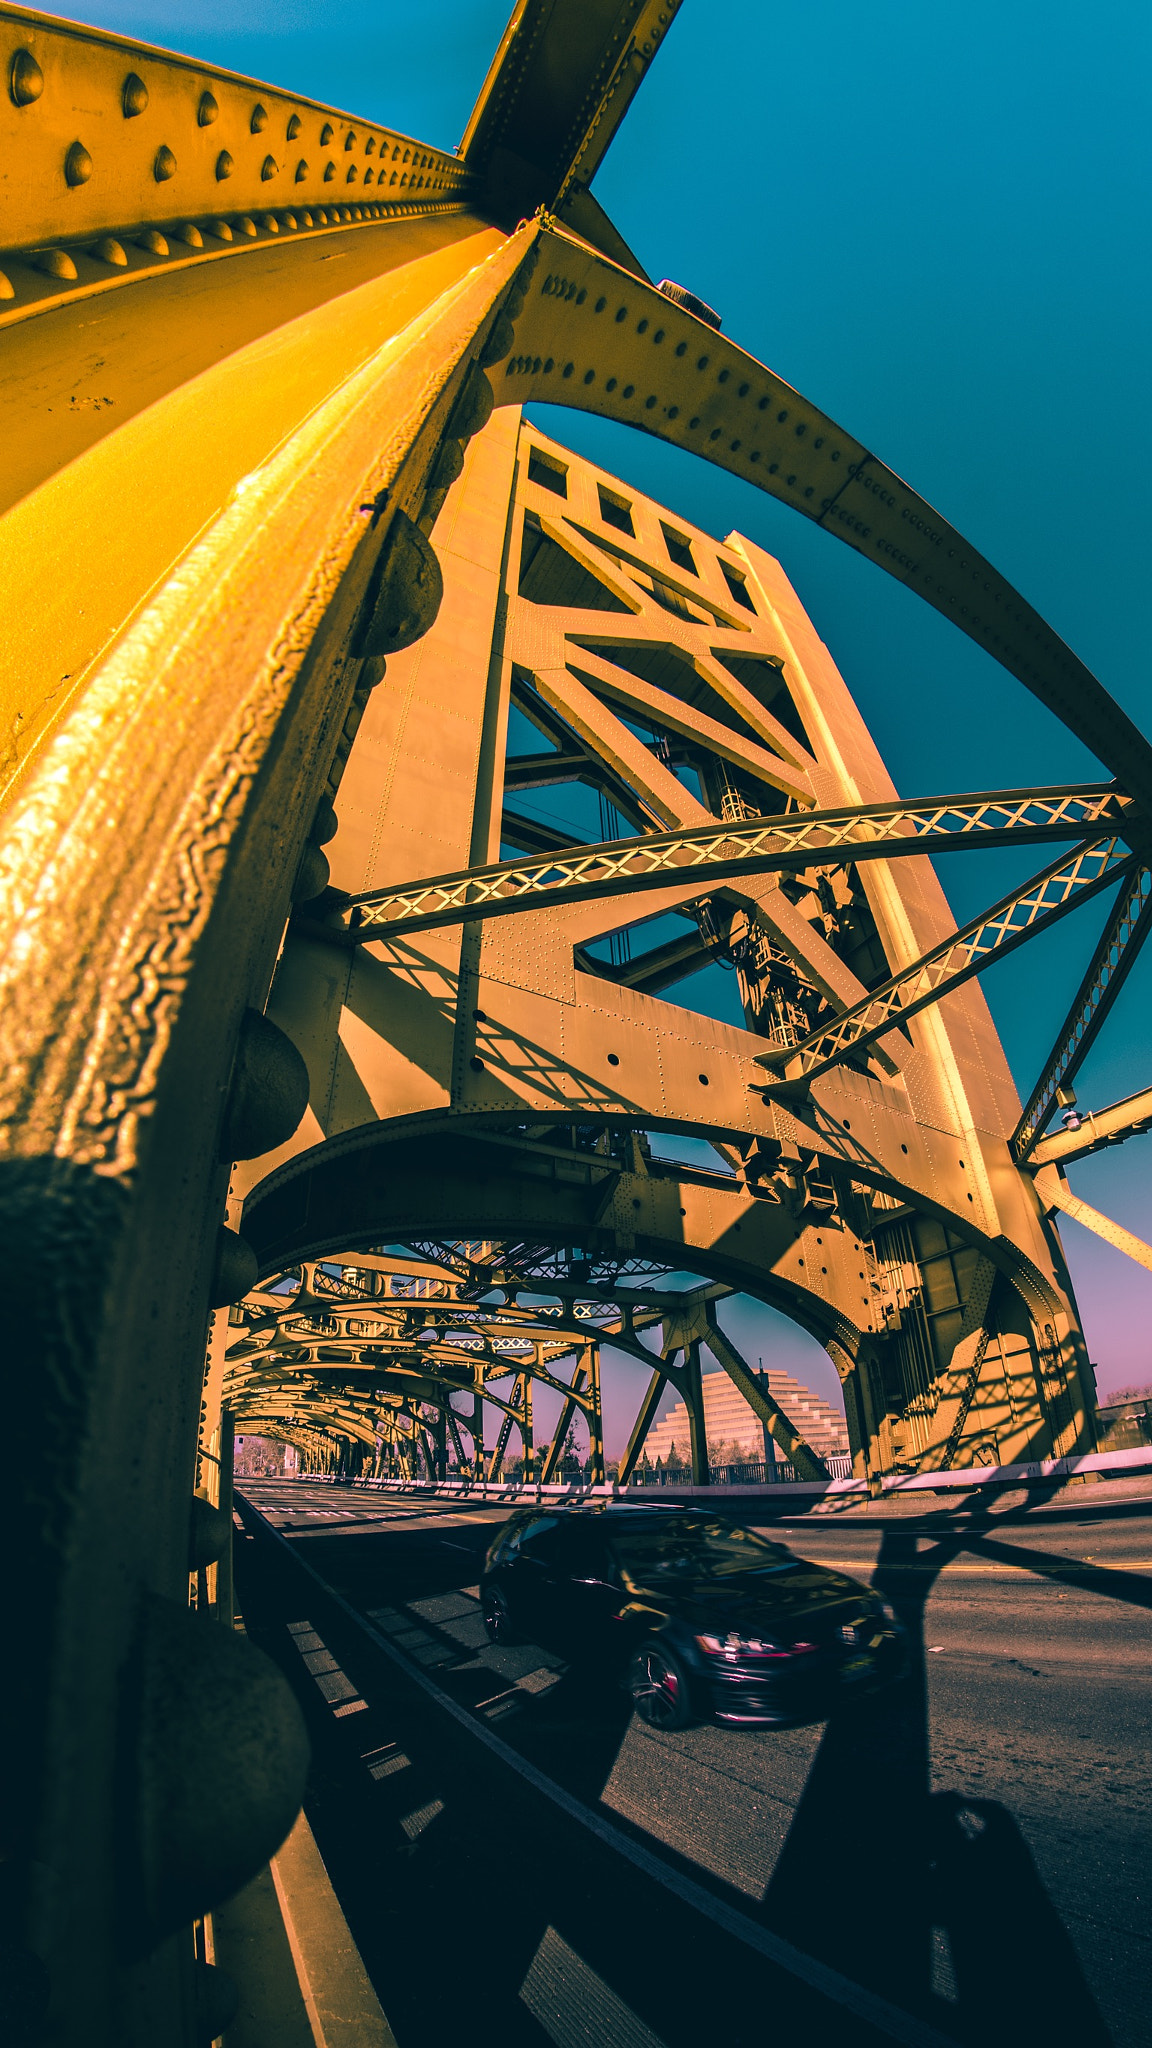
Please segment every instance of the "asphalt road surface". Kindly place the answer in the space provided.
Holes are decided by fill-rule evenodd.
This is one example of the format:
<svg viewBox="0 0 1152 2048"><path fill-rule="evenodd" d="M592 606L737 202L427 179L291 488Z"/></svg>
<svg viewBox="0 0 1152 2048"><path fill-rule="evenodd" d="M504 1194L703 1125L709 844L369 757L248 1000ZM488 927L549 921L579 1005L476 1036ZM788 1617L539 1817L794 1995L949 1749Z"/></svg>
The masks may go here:
<svg viewBox="0 0 1152 2048"><path fill-rule="evenodd" d="M1146 1502L894 1521L772 1520L772 1532L799 1553L874 1583L899 1610L918 1652L904 1685L818 1725L778 1732L706 1727L661 1734L630 1718L624 1697L532 1647L496 1650L485 1639L474 1590L482 1554L506 1511L294 1482L241 1481L243 1491L319 1576L462 1705L566 1789L764 1926L957 2039L988 2044L1028 2039L1145 2048L1152 2035L1152 1809L1148 1680L1152 1657L1152 1516ZM297 1629L296 1648L322 1689L340 1691L324 1646ZM575 2040L632 2041L608 2024ZM484 1868L479 1837L474 1870L462 1872L462 1899ZM381 1776L404 1774L385 1748L376 1763ZM332 1713L354 1713L347 1699L330 1698ZM738 1518L767 1528L742 1502ZM567 2048L562 2029L543 2033Z"/></svg>

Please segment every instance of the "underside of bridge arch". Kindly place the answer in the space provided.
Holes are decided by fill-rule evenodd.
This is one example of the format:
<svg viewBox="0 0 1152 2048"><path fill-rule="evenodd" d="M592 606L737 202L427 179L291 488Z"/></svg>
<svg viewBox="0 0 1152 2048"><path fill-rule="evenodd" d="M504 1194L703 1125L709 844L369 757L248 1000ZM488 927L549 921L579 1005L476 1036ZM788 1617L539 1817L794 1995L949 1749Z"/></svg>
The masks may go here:
<svg viewBox="0 0 1152 2048"><path fill-rule="evenodd" d="M842 1375L859 1464L876 1474L1091 1449L1094 1387L1052 1214L1070 1205L1059 1152L1034 1150L1152 924L1152 751L1096 680L999 575L874 456L691 308L652 287L587 187L675 7L533 0L518 9L457 155L216 67L19 8L4 8L0 142L17 165L0 259L0 546L12 601L0 621L0 1060L14 1519L28 1550L8 1622L24 1653L11 1687L13 1934L40 2029L71 2048L199 2039L189 1922L260 1866L290 1824L304 1767L300 1730L266 1672L187 1608L207 1584L200 1486L219 1507L225 1373L243 1411L316 1455L449 1429L464 1380L452 1331L387 1327L384 1358L323 1360L320 1328L292 1332L262 1286L287 1265L372 1269L373 1246L435 1233L429 1287L462 1243L550 1249L574 1412L592 1413L599 1348L659 1329L661 1370L693 1405L700 1346L724 1347L713 1290L740 1289L788 1311L827 1345ZM547 398L630 423L764 488L933 603L1062 718L1117 781L900 799L855 703L778 562L741 534L716 539L534 430L520 406ZM1023 1109L975 976L997 958L1107 888L1116 891L1079 992ZM469 1327L503 1423L530 1433L529 1391L562 1357L507 1304ZM1016 846L1030 878L957 931L930 854ZM280 1760L258 1786L234 1778L247 1714ZM187 1786L244 1853L208 1850ZM701 1278L687 1311L657 1280L686 1267ZM671 1136L714 1148L670 1164ZM1108 1137L1147 1128L1119 1104ZM507 1396L496 1369L528 1359Z"/></svg>
<svg viewBox="0 0 1152 2048"><path fill-rule="evenodd" d="M1076 1425L1077 1328L1058 1289L1006 1237L984 1238L967 1222L861 1180L841 1157L781 1149L771 1177L743 1167L687 1168L653 1154L648 1140L626 1130L540 1126L529 1132L436 1118L404 1128L362 1127L296 1158L251 1191L240 1222L266 1273L279 1273L305 1259L354 1258L359 1247L428 1254L430 1247L486 1245L472 1290L559 1292L569 1303L598 1301L626 1311L656 1307L670 1325L677 1288L695 1340L715 1349L698 1295L702 1282L758 1298L787 1315L823 1343L840 1373L856 1470L875 1475L948 1463L1007 1463L1052 1455Z"/></svg>

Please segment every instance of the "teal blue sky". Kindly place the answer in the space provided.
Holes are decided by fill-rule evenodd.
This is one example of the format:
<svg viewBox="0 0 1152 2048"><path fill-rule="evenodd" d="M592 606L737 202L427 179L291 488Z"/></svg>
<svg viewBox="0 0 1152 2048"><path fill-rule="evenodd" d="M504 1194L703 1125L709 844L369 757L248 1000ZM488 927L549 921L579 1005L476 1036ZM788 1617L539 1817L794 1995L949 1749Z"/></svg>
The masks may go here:
<svg viewBox="0 0 1152 2048"><path fill-rule="evenodd" d="M1148 10L1103 0L1090 12L1058 0L972 0L962 9L917 9L900 0L775 4L765 0L687 0L596 181L597 195L653 275L682 281L721 311L725 330L866 442L958 526L1049 619L1146 731L1152 729L1147 568L1149 233ZM714 533L743 530L780 557L863 708L899 787L909 795L1092 776L1098 765L1024 690L929 610L831 539L729 477L625 428L545 408L538 424ZM377 0L324 9L310 0L256 0L241 11L219 0L101 0L85 18L270 80L453 147L502 31L510 0ZM983 978L1018 1084L1030 1086L1087 959L1104 914L1097 903ZM1152 1277L1070 1223L1062 1229L1102 1390L1151 1378ZM1152 1081L1144 1019L1152 994L1152 957L1139 965L1078 1085L1082 1103L1099 1106ZM1151 1137L1072 1169L1074 1189L1145 1236L1152 1237ZM806 1339L750 1306L739 1314L744 1344L831 1388L832 1370ZM958 917L980 910L1022 872L1008 855L948 861L941 872Z"/></svg>

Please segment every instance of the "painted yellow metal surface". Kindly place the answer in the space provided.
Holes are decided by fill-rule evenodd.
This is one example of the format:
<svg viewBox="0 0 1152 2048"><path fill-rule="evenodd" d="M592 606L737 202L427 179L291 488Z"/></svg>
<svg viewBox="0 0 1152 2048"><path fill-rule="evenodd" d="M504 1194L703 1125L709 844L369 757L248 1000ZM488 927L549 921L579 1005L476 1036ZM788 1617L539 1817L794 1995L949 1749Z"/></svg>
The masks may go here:
<svg viewBox="0 0 1152 2048"><path fill-rule="evenodd" d="M102 410L86 412L68 396L82 324L77 309L65 308L13 336L15 358L0 409L13 422L11 475L38 480L0 519L0 585L9 593L0 640L0 721L8 780L66 706L76 706L88 676L194 544L222 516L243 480L256 474L341 387L500 245L495 234L457 216L310 239L234 270L157 281L129 320L120 320L122 300L102 305L93 338L103 354L95 379ZM30 387L38 386L39 404L28 405ZM43 405L46 382L55 406Z"/></svg>
<svg viewBox="0 0 1152 2048"><path fill-rule="evenodd" d="M556 820L517 807L517 792L578 780L636 844L900 806L867 727L780 564L739 533L717 541L524 425L522 403L555 399L651 430L793 505L933 603L1054 709L1117 777L1116 790L1045 792L1067 824L1095 800L1141 859L1152 777L1148 743L1022 599L874 455L728 339L650 285L587 189L592 170L673 18L672 0L521 0L458 157L211 66L16 7L0 8L0 432L7 457L0 495L0 1214L8 1265L6 1354L37 1369L6 1451L25 1556L7 1621L24 1654L3 1699L5 1753L22 1759L10 1830L44 2031L63 2048L193 2048L198 2019L189 1923L262 1863L289 1826L304 1768L300 1731L278 1682L187 1609L212 1499L191 1505L224 1400L330 1461L452 1426L451 1391L492 1403L530 1450L534 1375L595 1426L601 1338L653 1364L625 1464L635 1461L665 1381L692 1406L694 1465L704 1464L700 1345L740 1382L745 1366L713 1318L724 1291L746 1289L815 1332L838 1368L860 1474L1078 1450L1092 1443L1091 1378L1049 1201L1010 1150L1020 1104L977 984L941 983L936 1000L781 1098L760 1057L795 1045L956 935L926 854L854 860L848 838L779 869L670 870L649 891L591 895L355 939L347 898L457 882L513 851L557 852ZM465 1373L445 1322L418 1360L415 1321L388 1323L379 1401L368 1308L339 1309L339 1360L269 1303L267 1282L296 1268L326 1316L319 1261L371 1265L385 1243L460 1316L480 1295L526 1296L533 1366L498 1380L498 1331ZM682 971L720 959L731 965L745 1023L719 1025L674 997ZM686 1136L713 1147L707 1167L660 1155ZM270 1769L236 1780L250 1733Z"/></svg>
<svg viewBox="0 0 1152 2048"><path fill-rule="evenodd" d="M239 216L333 205L439 203L461 197L470 181L459 158L320 103L146 44L21 7L0 8L0 56L5 88L0 97L0 194L3 251L27 253L33 261L5 269L17 311L36 289L35 277L72 283L68 273L42 267L49 250L70 254L73 244L89 242L92 265L84 281L123 270L138 260L128 249L149 228L179 242L186 226Z"/></svg>

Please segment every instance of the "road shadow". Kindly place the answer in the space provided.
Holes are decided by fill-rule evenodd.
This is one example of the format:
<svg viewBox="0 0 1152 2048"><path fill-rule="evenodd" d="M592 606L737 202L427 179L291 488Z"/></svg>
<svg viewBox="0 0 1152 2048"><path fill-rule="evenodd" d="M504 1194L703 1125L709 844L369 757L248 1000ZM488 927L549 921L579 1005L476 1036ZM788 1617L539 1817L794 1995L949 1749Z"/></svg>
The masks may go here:
<svg viewBox="0 0 1152 2048"><path fill-rule="evenodd" d="M924 1640L925 1607L940 1569L974 1542L970 1533L951 1533L926 1555L923 1531L886 1530L872 1582L894 1606L908 1634L908 1671L888 1693L849 1703L829 1721L760 1909L765 1923L814 1955L964 2041L995 2048L1034 2038L1076 2042L1079 2048L1105 2048L1112 2038L1092 1997L1074 1946L1047 1892L1016 1821L1004 1806L951 1791L933 1793Z"/></svg>
<svg viewBox="0 0 1152 2048"><path fill-rule="evenodd" d="M872 1583L896 1609L907 1632L910 1668L897 1687L849 1702L826 1724L768 1888L758 1906L729 1892L730 1902L799 1949L961 2042L994 2048L1036 2037L1103 2048L1111 2041L1077 1956L1013 1815L1000 1803L932 1790L924 1628L926 1606L938 1574L954 1558L987 1542L973 1526L942 1532L898 1525L885 1530ZM372 1534L311 1536L299 1551L424 1674L531 1764L594 1810L609 1784L630 1727L630 1705L618 1685L587 1669L567 1667L528 1645L492 1654L466 1610L494 1524L486 1517L468 1525L455 1517L442 1530L393 1524ZM422 1708L390 1727L413 1762L408 1772L372 1782L374 1809L394 1795L404 1808L392 1827L392 1865L380 1862L387 1835L373 1831L371 1854L357 1881L388 1916L394 1951L421 1953L416 1894L445 1903L481 1872L499 1895L505 1848L513 1856L507 1883L525 1879L513 1845L494 1843L479 1804L457 1833L461 1796L413 1843L402 1833L445 1794L434 1745L422 1761ZM514 2012L509 2043L534 2038L517 1993L551 1921L589 1958L608 1940L601 1907L583 1897L580 1878L546 1856L538 1891L521 1898L517 1937L502 1957L498 1976ZM601 1974L642 2010L650 1993L630 1941L600 1959ZM648 1841L660 1857L715 1892L728 1887L612 1811L612 1825ZM989 1553L1028 1569L1067 1569L1049 1554L989 1543ZM331 1813L347 1805L346 1765L340 1762L325 1793ZM493 1960L480 1941L467 1966L492 1980ZM449 2040L456 2023L446 2010L428 2038ZM674 2042L679 2030L651 2011L657 2035ZM1123 1600L1148 1590L1138 1582L1110 1588ZM1088 1567L1092 1582L1132 1577Z"/></svg>

